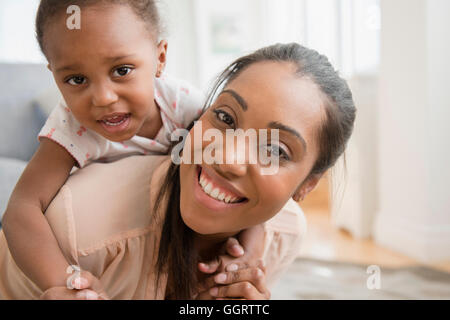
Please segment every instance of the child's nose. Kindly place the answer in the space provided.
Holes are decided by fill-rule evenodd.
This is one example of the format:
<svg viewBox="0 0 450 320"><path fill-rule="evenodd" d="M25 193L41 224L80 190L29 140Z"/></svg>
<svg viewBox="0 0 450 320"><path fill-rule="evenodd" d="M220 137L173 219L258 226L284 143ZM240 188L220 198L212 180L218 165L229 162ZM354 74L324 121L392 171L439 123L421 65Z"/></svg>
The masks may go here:
<svg viewBox="0 0 450 320"><path fill-rule="evenodd" d="M118 96L111 86L107 84L97 84L92 86L92 104L97 107L101 107L108 106L118 101Z"/></svg>

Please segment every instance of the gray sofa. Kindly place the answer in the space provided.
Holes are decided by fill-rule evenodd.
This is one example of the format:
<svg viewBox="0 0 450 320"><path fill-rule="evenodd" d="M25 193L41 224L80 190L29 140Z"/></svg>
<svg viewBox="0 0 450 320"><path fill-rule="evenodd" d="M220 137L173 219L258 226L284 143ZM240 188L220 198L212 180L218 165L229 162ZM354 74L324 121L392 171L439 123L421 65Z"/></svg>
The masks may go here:
<svg viewBox="0 0 450 320"><path fill-rule="evenodd" d="M0 120L0 126L4 132L0 137L0 219L5 210L11 193L27 162L32 156L38 146L37 135L44 123L49 111L53 108L59 96L51 74L45 65L31 64L0 64L0 109L2 113Z"/></svg>

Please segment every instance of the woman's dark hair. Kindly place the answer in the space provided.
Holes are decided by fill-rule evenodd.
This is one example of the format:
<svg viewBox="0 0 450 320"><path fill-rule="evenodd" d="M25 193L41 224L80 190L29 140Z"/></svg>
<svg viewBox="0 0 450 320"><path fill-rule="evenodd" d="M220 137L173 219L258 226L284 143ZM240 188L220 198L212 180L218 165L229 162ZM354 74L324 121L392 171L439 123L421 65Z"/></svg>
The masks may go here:
<svg viewBox="0 0 450 320"><path fill-rule="evenodd" d="M319 149L319 155L309 175L321 174L334 165L338 158L344 151L353 129L356 111L351 92L345 80L342 79L324 55L295 43L277 44L260 49L250 54L237 59L219 75L209 94L204 106L204 111L211 105L222 88L224 88L244 70L251 65L258 62L269 61L293 63L296 67L296 74L300 77L307 77L316 84L324 95L325 117L317 133ZM159 273L168 272L172 278L173 290L173 299L191 299L196 282L196 266L197 256L193 249L193 231L186 226L182 220L180 210L180 185L179 166L172 163L160 191L155 204L155 211L159 209L165 195L169 200L163 226L157 263Z"/></svg>
<svg viewBox="0 0 450 320"><path fill-rule="evenodd" d="M52 18L53 18L62 12L65 13L68 7L72 5L79 5L81 8L98 4L106 4L104 5L115 4L128 5L135 13L139 17L148 25L148 29L158 38L162 30L159 12L155 0L41 0L38 10L36 20L36 35L41 51L45 54L45 46L44 39L45 29Z"/></svg>

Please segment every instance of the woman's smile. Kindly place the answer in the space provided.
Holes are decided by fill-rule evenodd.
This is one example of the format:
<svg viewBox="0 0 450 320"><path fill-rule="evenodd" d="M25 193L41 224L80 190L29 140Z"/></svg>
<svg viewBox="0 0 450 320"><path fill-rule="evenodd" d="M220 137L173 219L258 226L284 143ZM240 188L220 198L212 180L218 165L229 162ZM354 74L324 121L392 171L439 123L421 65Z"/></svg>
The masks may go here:
<svg viewBox="0 0 450 320"><path fill-rule="evenodd" d="M206 207L212 210L220 210L232 208L243 205L248 202L248 199L228 182L223 178L214 173L212 169L196 165L195 168L195 173L193 181L194 185L194 194L197 201Z"/></svg>

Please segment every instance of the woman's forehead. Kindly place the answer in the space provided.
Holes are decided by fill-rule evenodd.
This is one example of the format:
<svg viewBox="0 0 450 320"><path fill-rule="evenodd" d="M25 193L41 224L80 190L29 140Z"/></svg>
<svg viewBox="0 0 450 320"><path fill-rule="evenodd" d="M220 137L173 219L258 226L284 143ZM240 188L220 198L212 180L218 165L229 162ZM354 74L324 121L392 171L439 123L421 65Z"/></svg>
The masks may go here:
<svg viewBox="0 0 450 320"><path fill-rule="evenodd" d="M306 77L296 74L297 67L293 63L283 62L257 62L244 69L234 80L227 85L226 90L231 90L238 94L245 102L249 108L244 114L250 118L256 119L260 122L275 121L294 128L298 131L302 131L306 136L310 131L313 135L314 128L320 125L324 114L324 96L320 89L313 81Z"/></svg>

